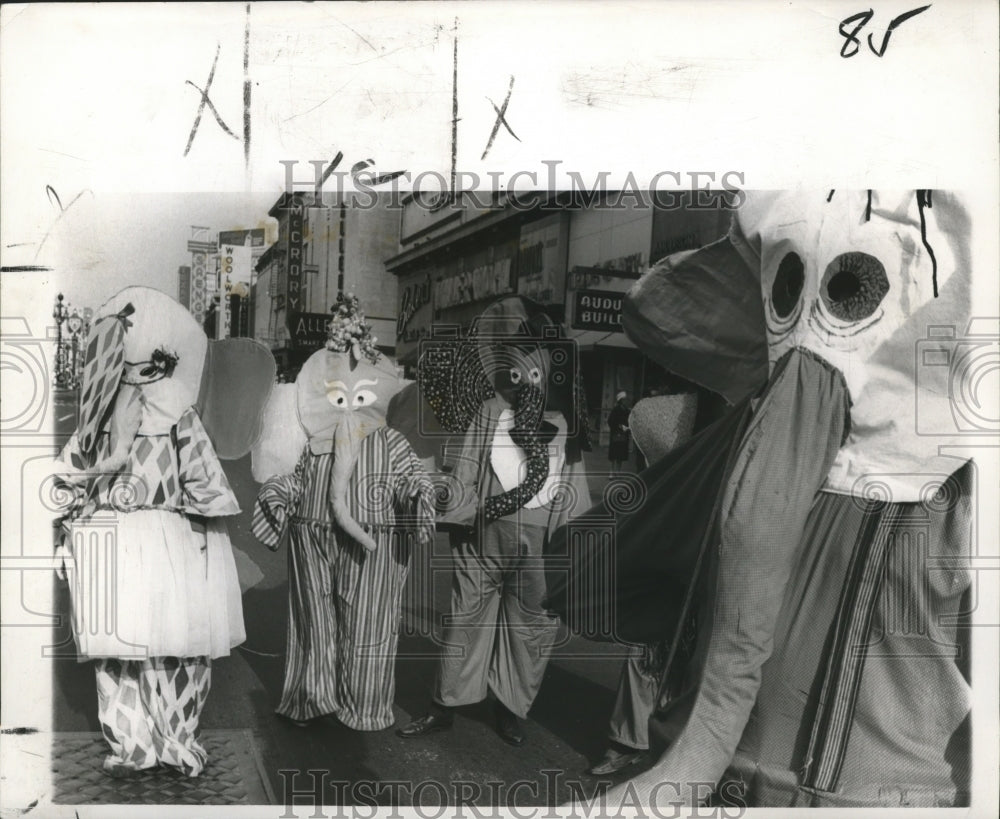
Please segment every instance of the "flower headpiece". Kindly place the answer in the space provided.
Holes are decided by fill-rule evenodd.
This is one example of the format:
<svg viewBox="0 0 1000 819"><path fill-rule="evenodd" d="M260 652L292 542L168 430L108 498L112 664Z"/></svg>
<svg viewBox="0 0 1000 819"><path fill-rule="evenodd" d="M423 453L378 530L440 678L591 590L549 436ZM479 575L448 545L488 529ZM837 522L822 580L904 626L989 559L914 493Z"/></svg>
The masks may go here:
<svg viewBox="0 0 1000 819"><path fill-rule="evenodd" d="M335 352L344 352L353 351L357 361L363 354L373 365L379 361L380 354L375 345L378 339L371 332L372 327L365 322L365 316L360 307L359 299L351 293L340 292L337 298L337 304L332 307L333 317L328 326L328 338L325 344L326 349Z"/></svg>

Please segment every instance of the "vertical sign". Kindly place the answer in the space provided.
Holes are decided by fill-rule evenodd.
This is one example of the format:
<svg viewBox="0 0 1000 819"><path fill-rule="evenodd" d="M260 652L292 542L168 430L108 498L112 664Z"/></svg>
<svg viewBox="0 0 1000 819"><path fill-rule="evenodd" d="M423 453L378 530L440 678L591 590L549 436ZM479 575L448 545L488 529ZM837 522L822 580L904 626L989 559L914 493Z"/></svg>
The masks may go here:
<svg viewBox="0 0 1000 819"><path fill-rule="evenodd" d="M191 268L188 266L180 266L178 272L178 300L182 306L189 310L191 309Z"/></svg>
<svg viewBox="0 0 1000 819"><path fill-rule="evenodd" d="M192 268L190 294L191 303L189 308L200 326L203 322L206 314L207 306L206 301L211 298L208 291L206 266L207 262L207 254L203 251L192 253Z"/></svg>
<svg viewBox="0 0 1000 819"><path fill-rule="evenodd" d="M286 207L288 222L287 291L286 325L290 334L294 334L292 323L293 314L302 311L303 247L303 240L305 209L302 196L297 194L289 198Z"/></svg>
<svg viewBox="0 0 1000 819"><path fill-rule="evenodd" d="M251 257L251 250L250 246L234 245L223 245L221 250L223 279L228 289L233 290L233 285L240 284L250 285L251 280L251 272L252 268ZM238 288L236 294L240 295Z"/></svg>

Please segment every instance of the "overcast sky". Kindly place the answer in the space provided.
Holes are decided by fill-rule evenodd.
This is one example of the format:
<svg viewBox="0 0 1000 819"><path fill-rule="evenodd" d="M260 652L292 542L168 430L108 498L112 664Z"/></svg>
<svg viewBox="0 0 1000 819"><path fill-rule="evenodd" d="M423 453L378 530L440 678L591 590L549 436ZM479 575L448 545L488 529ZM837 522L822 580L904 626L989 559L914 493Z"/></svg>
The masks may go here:
<svg viewBox="0 0 1000 819"><path fill-rule="evenodd" d="M177 297L177 267L191 262L186 246L193 225L208 227L213 238L222 230L266 228L268 244L275 239L277 221L268 217L267 212L279 196L273 193L231 194L207 193L148 194L85 193L57 219L46 243L46 262L55 269L50 273L37 273L38 280L53 297L60 289L69 301L80 306L97 307L124 287L139 283L159 289ZM53 208L54 218L59 216L58 208Z"/></svg>

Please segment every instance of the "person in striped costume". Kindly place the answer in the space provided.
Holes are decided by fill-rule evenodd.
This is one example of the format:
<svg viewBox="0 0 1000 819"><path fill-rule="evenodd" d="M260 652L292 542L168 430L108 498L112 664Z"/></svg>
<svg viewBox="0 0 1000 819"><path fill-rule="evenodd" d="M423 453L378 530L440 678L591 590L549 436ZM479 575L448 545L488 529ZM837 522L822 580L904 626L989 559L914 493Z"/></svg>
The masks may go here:
<svg viewBox="0 0 1000 819"><path fill-rule="evenodd" d="M252 532L268 548L277 549L287 533L289 548L289 617L284 686L277 713L301 726L330 713L351 729L373 732L393 726L394 670L403 590L413 549L430 543L435 532L434 488L423 465L404 436L384 423L388 402L402 386L394 363L379 353L355 298L341 294L325 346L305 362L291 389L299 423L285 415L279 422L302 436L300 449L283 444L278 448L301 453L290 472L279 473L263 464L266 438L255 452L254 476L265 479L256 499Z"/></svg>

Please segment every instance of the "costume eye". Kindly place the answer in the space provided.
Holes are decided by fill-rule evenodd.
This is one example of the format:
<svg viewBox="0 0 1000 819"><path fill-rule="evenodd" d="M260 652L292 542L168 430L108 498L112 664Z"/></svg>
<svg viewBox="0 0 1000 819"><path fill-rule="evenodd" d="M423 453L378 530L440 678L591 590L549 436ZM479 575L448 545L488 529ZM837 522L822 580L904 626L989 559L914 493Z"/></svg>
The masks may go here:
<svg viewBox="0 0 1000 819"><path fill-rule="evenodd" d="M332 405L339 408L348 408L348 400L344 391L338 388L334 388L327 391L327 398Z"/></svg>
<svg viewBox="0 0 1000 819"><path fill-rule="evenodd" d="M521 383L522 379L522 374L519 369L511 368L509 372L510 378L511 383L515 385Z"/></svg>
<svg viewBox="0 0 1000 819"><path fill-rule="evenodd" d="M353 398L353 406L356 407L368 406L374 404L376 400L376 394L370 390L363 389L354 393Z"/></svg>
<svg viewBox="0 0 1000 819"><path fill-rule="evenodd" d="M528 374L528 378L531 383L536 385L540 383L541 379L541 373L538 367L534 367L529 370Z"/></svg>
<svg viewBox="0 0 1000 819"><path fill-rule="evenodd" d="M797 253L789 252L782 259L778 267L772 287L771 300L775 312L778 317L784 319L791 315L797 304L802 292L804 281L804 268L802 260Z"/></svg>
<svg viewBox="0 0 1000 819"><path fill-rule="evenodd" d="M826 268L821 284L820 293L827 308L832 315L844 321L855 322L872 316L890 289L884 266L876 257L860 252L849 252L836 256Z"/></svg>

